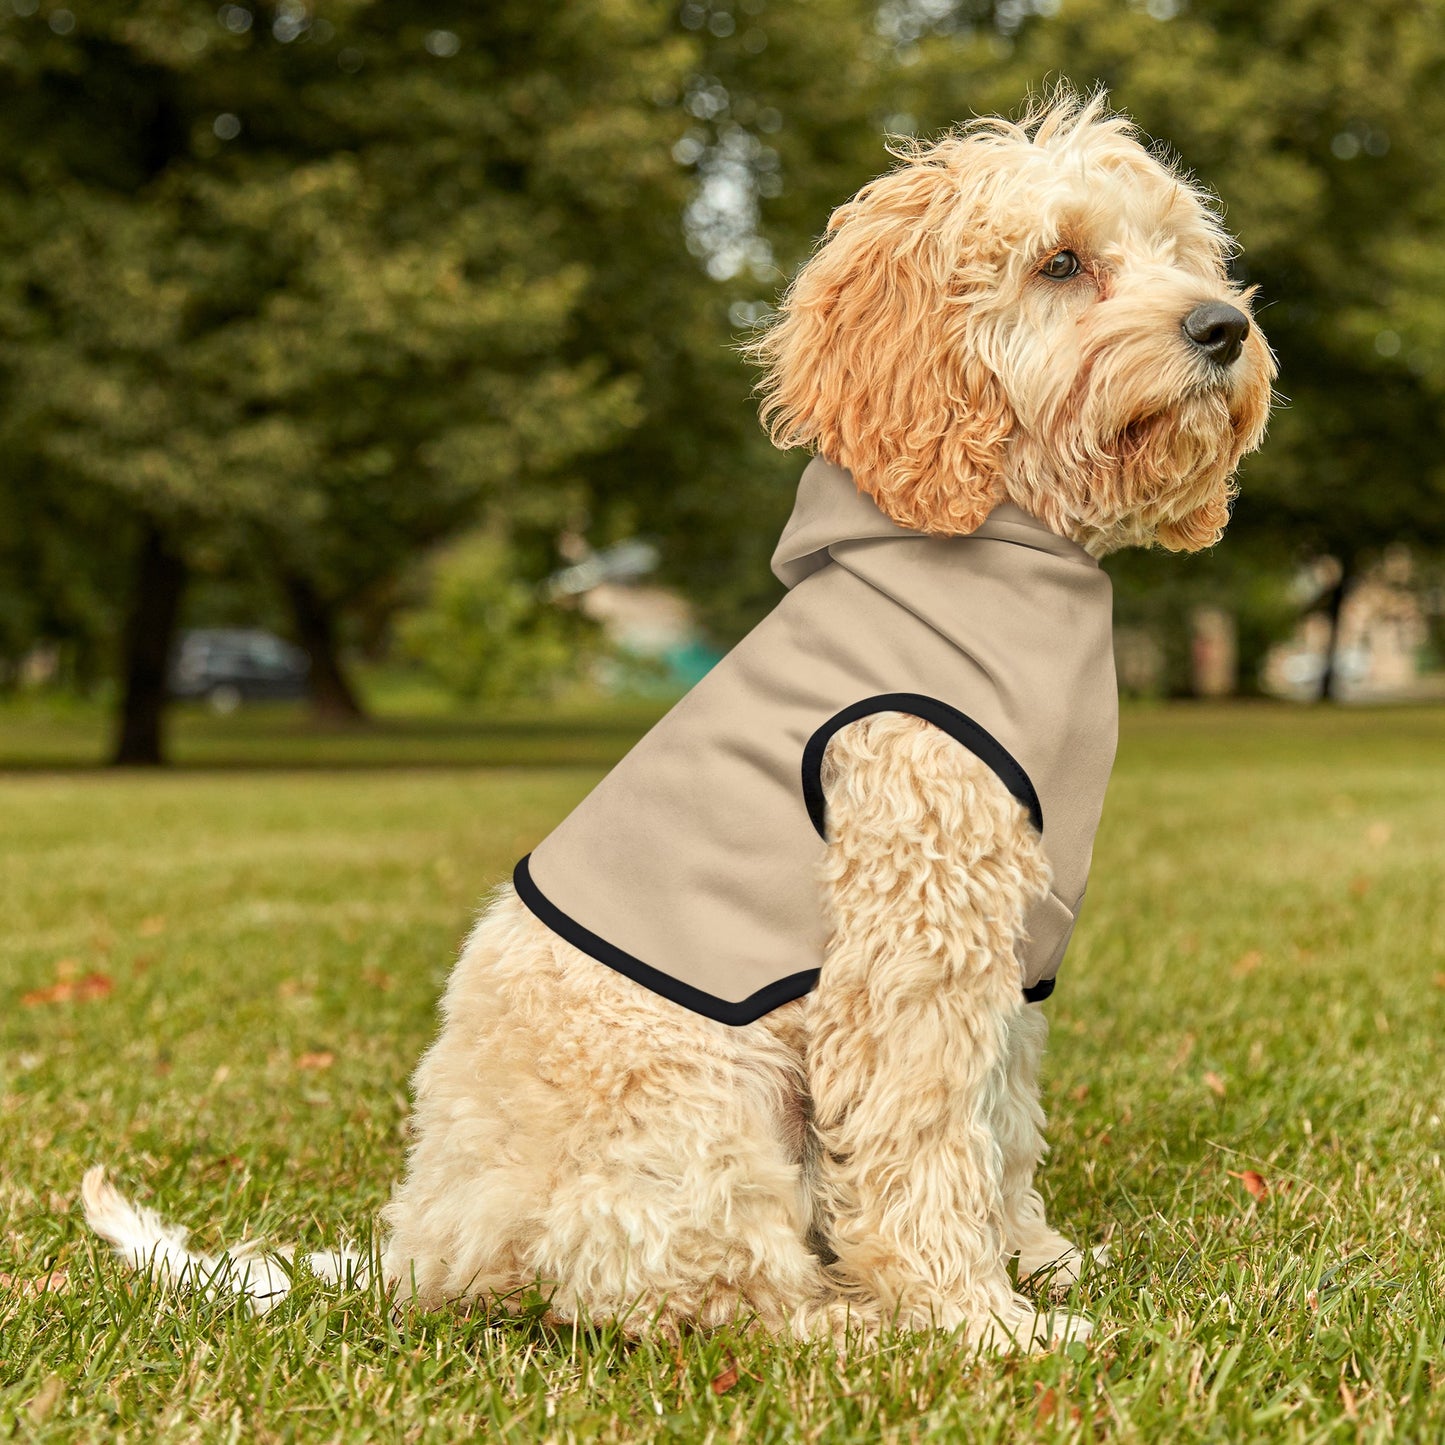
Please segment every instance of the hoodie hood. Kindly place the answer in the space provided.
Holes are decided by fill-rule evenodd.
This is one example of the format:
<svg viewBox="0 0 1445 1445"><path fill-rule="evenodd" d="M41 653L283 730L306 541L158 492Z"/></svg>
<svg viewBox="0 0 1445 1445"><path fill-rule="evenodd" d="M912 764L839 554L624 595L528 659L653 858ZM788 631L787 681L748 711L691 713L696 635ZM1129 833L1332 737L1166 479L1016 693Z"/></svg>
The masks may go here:
<svg viewBox="0 0 1445 1445"><path fill-rule="evenodd" d="M801 478L793 511L782 533L771 563L772 572L789 589L857 545L892 540L969 542L975 538L997 540L1031 547L1096 568L1099 564L1081 545L1056 534L1012 503L1000 503L975 533L946 539L901 527L886 516L872 499L860 490L850 472L819 456L810 461Z"/></svg>

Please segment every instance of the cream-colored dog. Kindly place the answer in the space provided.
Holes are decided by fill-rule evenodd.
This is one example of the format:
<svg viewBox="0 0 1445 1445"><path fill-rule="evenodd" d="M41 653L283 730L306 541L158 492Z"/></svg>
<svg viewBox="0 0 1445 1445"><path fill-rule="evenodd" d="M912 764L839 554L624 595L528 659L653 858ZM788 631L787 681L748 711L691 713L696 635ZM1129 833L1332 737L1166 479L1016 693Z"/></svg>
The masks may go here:
<svg viewBox="0 0 1445 1445"><path fill-rule="evenodd" d="M1037 1079L1046 1019L1020 996L1017 954L1027 909L1049 884L1039 833L998 775L952 737L914 716L885 711L835 734L822 767L829 827L819 904L832 929L815 989L740 1028L691 1012L597 962L548 929L506 886L476 925L444 995L442 1032L417 1069L409 1171L386 1211L385 1273L396 1291L424 1303L512 1295L541 1283L558 1318L614 1319L641 1333L750 1318L768 1330L837 1338L847 1330L963 1325L980 1345L1038 1344L1088 1333L1083 1319L1043 1315L1012 1287L1007 1266L1075 1278L1081 1255L1047 1223L1034 1175L1045 1148ZM1060 95L1020 123L980 120L934 144L908 147L899 165L840 208L755 351L766 370L764 411L778 445L811 447L847 469L888 518L911 530L969 534L1006 500L1096 556L1130 543L1190 550L1212 545L1226 524L1234 467L1263 436L1273 359L1225 270L1230 245L1208 200L1103 106ZM201 1268L147 1211L134 1211L92 1170L85 1193L92 1223L137 1263L159 1250L171 1275ZM931 951L900 956L888 943L909 920L928 918ZM253 1260L252 1295L285 1287Z"/></svg>

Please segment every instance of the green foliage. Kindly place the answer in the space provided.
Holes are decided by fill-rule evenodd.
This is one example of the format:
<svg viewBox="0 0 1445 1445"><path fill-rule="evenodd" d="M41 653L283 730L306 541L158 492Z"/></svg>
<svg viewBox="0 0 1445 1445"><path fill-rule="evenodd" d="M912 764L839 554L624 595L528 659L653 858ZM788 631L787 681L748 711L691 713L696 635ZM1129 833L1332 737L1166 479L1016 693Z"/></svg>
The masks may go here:
<svg viewBox="0 0 1445 1445"><path fill-rule="evenodd" d="M153 520L203 573L304 575L323 602L383 624L407 566L436 541L502 515L528 578L544 576L564 526L600 545L640 531L662 543L663 578L685 589L719 638L733 639L777 598L765 566L802 459L776 455L760 434L736 343L765 312L840 200L887 165L884 130L931 132L977 111L1016 109L1023 94L1059 77L1100 84L1225 198L1288 397L1264 452L1248 463L1231 545L1275 573L1322 551L1361 563L1391 540L1445 548L1445 288L1438 241L1445 221L1445 4L1440 0L1009 4L985 0L505 0L479 7L369 0L220 6L205 0L96 0L81 7L0 7L0 520L0 651L13 657L37 636L81 639L94 671L116 629L125 554Z"/></svg>
<svg viewBox="0 0 1445 1445"><path fill-rule="evenodd" d="M534 585L518 575L513 551L495 534L477 533L457 541L428 564L427 600L398 617L398 636L404 652L461 702L502 701L550 695L562 684L576 678L599 649L596 631L579 612L546 602Z"/></svg>
<svg viewBox="0 0 1445 1445"><path fill-rule="evenodd" d="M188 551L249 552L305 576L331 602L348 602L389 581L421 547L496 505L548 529L576 503L576 464L642 421L639 377L580 333L604 264L588 214L605 211L619 236L679 213L686 181L667 153L677 124L650 96L686 73L688 46L670 37L668 8L652 2L489 6L458 19L452 8L378 2L265 9L148 0L83 6L68 30L41 14L0 16L0 196L0 429L17 468L52 492L92 492L123 512L157 518ZM0 481L0 513L16 510L9 476ZM693 266L677 246L673 270Z"/></svg>

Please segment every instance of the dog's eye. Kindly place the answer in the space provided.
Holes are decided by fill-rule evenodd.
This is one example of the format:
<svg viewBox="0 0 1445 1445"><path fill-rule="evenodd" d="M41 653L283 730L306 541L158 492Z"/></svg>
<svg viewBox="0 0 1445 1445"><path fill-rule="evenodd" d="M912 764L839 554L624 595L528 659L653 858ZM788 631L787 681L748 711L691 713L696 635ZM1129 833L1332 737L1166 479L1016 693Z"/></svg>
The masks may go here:
<svg viewBox="0 0 1445 1445"><path fill-rule="evenodd" d="M1067 280L1078 274L1082 269L1080 261L1076 254L1068 250L1061 250L1052 255L1040 268L1040 274L1052 280Z"/></svg>

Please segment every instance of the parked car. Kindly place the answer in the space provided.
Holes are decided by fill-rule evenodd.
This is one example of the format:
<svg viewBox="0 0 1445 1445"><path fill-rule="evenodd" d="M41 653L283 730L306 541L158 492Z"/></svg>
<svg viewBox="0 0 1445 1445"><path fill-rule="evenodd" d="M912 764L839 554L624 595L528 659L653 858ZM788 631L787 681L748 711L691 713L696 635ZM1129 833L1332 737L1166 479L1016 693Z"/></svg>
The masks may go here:
<svg viewBox="0 0 1445 1445"><path fill-rule="evenodd" d="M231 713L244 701L300 698L306 694L310 663L304 651L262 629L196 629L183 634L173 658L169 676L170 695L180 699L205 699L217 712Z"/></svg>

